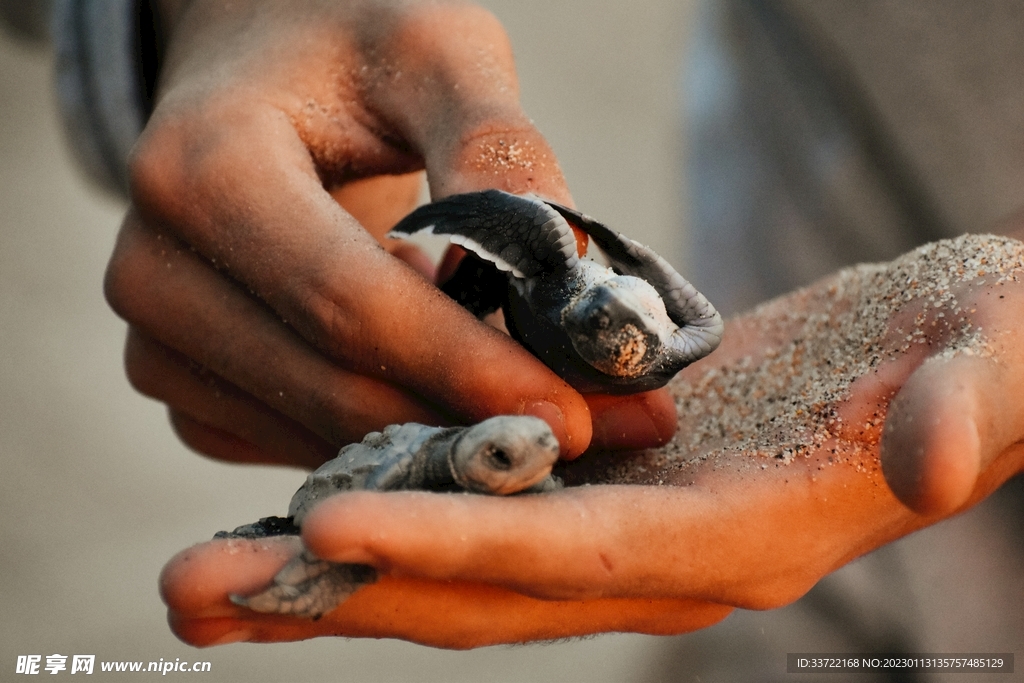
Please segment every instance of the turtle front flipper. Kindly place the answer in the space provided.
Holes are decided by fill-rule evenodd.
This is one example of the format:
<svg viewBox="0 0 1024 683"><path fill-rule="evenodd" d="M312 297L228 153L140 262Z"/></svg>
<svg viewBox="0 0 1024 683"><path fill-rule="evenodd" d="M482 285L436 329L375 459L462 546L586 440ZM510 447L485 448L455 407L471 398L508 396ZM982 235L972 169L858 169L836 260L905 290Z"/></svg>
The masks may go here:
<svg viewBox="0 0 1024 683"><path fill-rule="evenodd" d="M721 316L707 299L662 257L649 248L573 209L549 202L551 206L566 218L589 235L608 258L609 262L616 271L639 278L649 283L662 299L669 317L679 328L666 341L668 357L663 364L683 367L711 353L721 342L724 326Z"/></svg>
<svg viewBox="0 0 1024 683"><path fill-rule="evenodd" d="M496 189L456 195L419 207L392 228L388 236L400 238L423 232L447 236L451 241L513 276L520 279L533 277L541 273L556 274L567 272L576 266L578 260L576 239L566 220L547 203L530 196L518 196Z"/></svg>
<svg viewBox="0 0 1024 683"><path fill-rule="evenodd" d="M230 600L235 604L260 613L285 614L316 619L338 606L360 587L376 582L378 575L376 570L369 565L332 563L321 559L306 550L287 563L274 577L271 586L260 592L250 596L229 595Z"/></svg>

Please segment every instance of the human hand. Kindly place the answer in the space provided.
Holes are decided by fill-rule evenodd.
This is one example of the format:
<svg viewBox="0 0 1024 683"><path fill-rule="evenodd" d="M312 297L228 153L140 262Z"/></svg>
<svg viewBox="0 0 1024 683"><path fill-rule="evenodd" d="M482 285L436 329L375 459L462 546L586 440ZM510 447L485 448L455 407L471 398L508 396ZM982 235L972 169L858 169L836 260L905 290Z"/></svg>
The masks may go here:
<svg viewBox="0 0 1024 683"><path fill-rule="evenodd" d="M167 404L180 438L198 451L227 460L317 466L340 447L388 424L415 421L433 424L476 421L497 414L532 414L549 421L567 457L577 456L591 443L593 417L597 443L608 447L662 444L674 429L674 409L667 393L585 400L517 344L460 309L428 282L433 267L414 248L384 240L384 233L415 205L424 168L434 197L493 187L571 201L553 152L520 108L511 50L501 25L485 11L466 4L369 2L320 4L277 1L191 4L174 26L156 107L132 160L132 202L106 276L107 300L129 324L126 370L135 388Z"/></svg>
<svg viewBox="0 0 1024 683"><path fill-rule="evenodd" d="M717 353L683 371L673 385L683 413L677 437L665 448L628 455L592 455L569 464L563 473L573 486L557 493L509 498L418 493L345 493L325 502L305 519L302 540L319 558L375 565L385 576L318 621L256 614L230 604L227 595L255 593L300 548L297 539L213 541L183 551L166 567L161 584L173 628L184 641L200 645L237 640L274 641L329 635L397 637L450 648L620 630L659 633L685 632L721 620L733 606L763 610L795 601L826 574L881 545L970 507L1024 467L1024 411L1013 395L1024 380L1024 340L1017 324L1024 312L1024 246L971 238L902 259L886 267L856 269L775 301L731 322Z"/></svg>

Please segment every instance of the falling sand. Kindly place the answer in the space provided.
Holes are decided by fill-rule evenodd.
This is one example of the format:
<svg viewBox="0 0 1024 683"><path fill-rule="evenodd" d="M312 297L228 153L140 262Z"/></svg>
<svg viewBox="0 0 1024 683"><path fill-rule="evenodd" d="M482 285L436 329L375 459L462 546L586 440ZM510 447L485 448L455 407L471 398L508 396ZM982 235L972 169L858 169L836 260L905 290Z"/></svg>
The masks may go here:
<svg viewBox="0 0 1024 683"><path fill-rule="evenodd" d="M899 385L887 387L866 413L851 406L851 388L858 379L875 375L885 387L884 372L901 358L992 354L983 330L970 322L973 294L983 288L997 288L1024 277L1024 243L1004 237L969 235L924 246L889 263L854 266L808 288L767 303L730 323L722 350L683 372L670 385L680 417L680 429L672 441L660 448L627 455L604 454L586 458L585 473L570 464L563 473L568 483L686 484L695 469L709 466L757 470L785 466L800 457L820 456L824 464L846 463L861 469L877 471L877 445L888 404ZM735 343L756 355L739 355L728 348Z"/></svg>

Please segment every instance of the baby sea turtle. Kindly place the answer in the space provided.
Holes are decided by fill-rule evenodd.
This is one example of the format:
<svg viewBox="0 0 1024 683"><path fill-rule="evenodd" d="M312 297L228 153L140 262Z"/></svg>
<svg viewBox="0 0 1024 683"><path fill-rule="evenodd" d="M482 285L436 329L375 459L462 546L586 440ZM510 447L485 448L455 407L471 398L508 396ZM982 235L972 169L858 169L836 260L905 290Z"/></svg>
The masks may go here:
<svg viewBox="0 0 1024 683"><path fill-rule="evenodd" d="M665 385L680 369L712 352L722 339L723 320L706 298L655 252L573 209L530 195L515 195L495 189L452 196L416 209L393 228L389 236L404 237L423 232L444 235L471 253L443 290L479 316L503 307L509 333L577 390L621 394L651 390ZM607 256L612 268L579 257L570 223L587 233Z"/></svg>
<svg viewBox="0 0 1024 683"><path fill-rule="evenodd" d="M270 517L232 531L217 533L217 538L250 538L299 533L305 517L319 502L336 493L351 490L409 490L462 491L500 495L553 490L562 485L549 473L559 454L559 444L545 421L528 416L498 416L469 427L438 428L412 423L387 426L383 432L371 432L361 443L344 446L336 457L310 474L291 500L287 518ZM269 587L253 596L231 596L232 602L258 612L289 614L317 619L338 605L362 585L376 581L376 570L368 565L329 563L305 550L280 570Z"/></svg>

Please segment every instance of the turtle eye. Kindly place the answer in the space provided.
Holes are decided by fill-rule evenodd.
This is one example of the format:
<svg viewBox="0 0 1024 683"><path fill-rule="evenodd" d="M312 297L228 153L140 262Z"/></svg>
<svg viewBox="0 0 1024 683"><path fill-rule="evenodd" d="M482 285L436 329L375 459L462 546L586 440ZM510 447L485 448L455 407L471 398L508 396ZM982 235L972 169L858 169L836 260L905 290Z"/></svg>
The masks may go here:
<svg viewBox="0 0 1024 683"><path fill-rule="evenodd" d="M511 469L513 465L512 458L504 451L499 448L493 446L485 452L484 457L486 462L492 469L500 471L506 471Z"/></svg>

